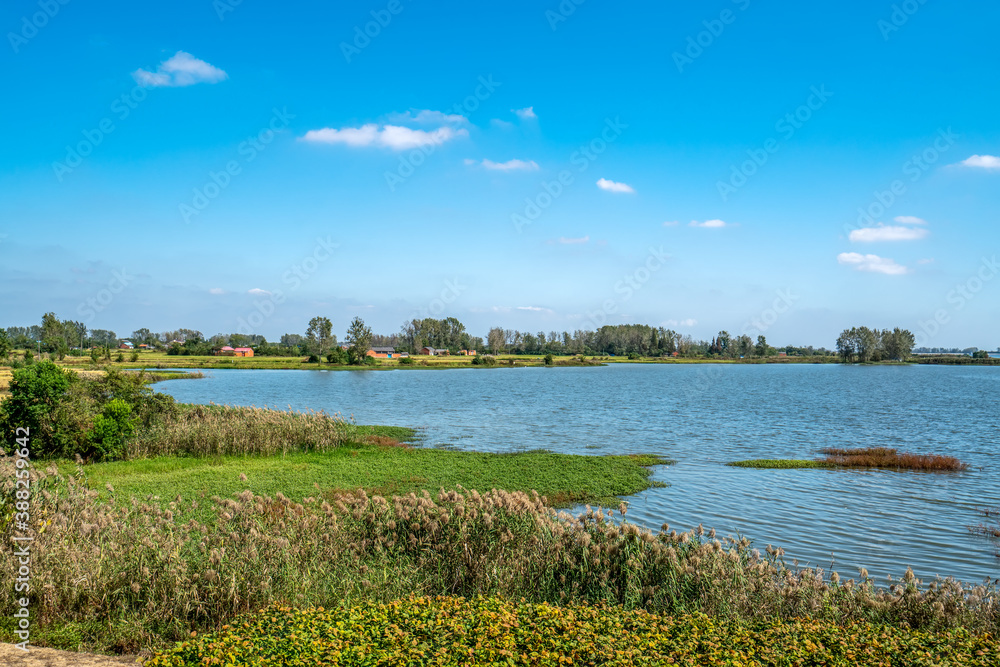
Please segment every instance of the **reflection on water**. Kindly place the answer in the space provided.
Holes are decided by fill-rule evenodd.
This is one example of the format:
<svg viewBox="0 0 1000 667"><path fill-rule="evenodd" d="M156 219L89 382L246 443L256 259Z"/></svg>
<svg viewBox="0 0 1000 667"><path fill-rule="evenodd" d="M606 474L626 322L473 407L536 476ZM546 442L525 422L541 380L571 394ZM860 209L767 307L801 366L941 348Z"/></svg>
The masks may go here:
<svg viewBox="0 0 1000 667"><path fill-rule="evenodd" d="M421 427L428 445L451 443L465 450L504 451L539 448L584 454L653 452L678 461L674 466L656 468L654 477L671 485L632 496L629 519L657 528L664 522L681 531L701 523L722 533L749 536L761 549L768 543L784 547L789 558L826 568L832 562L846 576L855 576L857 566L866 566L873 576L899 575L910 565L920 577L953 576L970 581L1000 576L1000 562L987 542L968 533L966 526L977 521L976 507L1000 504L1000 476L995 468L1000 446L996 399L1000 386L1000 367L969 367L793 365L628 365L593 368L551 368L365 371L211 370L206 379L169 381L156 386L181 401L319 409L353 415L358 422ZM755 458L812 458L825 447L883 446L959 457L974 468L963 473L803 470L757 470L725 467L727 461Z"/></svg>

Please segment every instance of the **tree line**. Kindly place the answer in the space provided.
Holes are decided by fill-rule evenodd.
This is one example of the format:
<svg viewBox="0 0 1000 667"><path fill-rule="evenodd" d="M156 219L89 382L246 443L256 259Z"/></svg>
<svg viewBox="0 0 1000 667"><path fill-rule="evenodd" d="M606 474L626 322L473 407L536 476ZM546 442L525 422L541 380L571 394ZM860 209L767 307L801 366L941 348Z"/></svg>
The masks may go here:
<svg viewBox="0 0 1000 667"><path fill-rule="evenodd" d="M915 337L910 331L898 328L891 330L870 329L862 326L844 330L837 339L837 352L843 362L850 363L865 363L883 361L905 361L911 356L915 342Z"/></svg>
<svg viewBox="0 0 1000 667"><path fill-rule="evenodd" d="M478 354L573 355L647 357L673 357L763 358L782 353L791 356L838 356L846 362L905 360L911 356L914 342L913 333L901 329L881 330L862 327L844 330L837 340L836 353L821 347L771 347L764 336L732 335L724 329L709 340L698 340L668 328L637 324L606 325L594 330L528 332L495 326L490 328L485 338L471 335L462 322L455 317L407 319L396 333L376 334L357 316L349 324L343 345L333 333L333 322L325 316L312 317L302 333L286 333L273 343L263 336L235 333L206 336L199 330L183 328L156 333L147 328L135 329L129 337L119 338L113 330L89 329L81 322L62 320L49 311L37 326L0 328L0 358L6 357L12 349L33 349L61 358L67 354L82 356L88 348L116 348L122 340L179 355L208 355L224 346L251 347L258 356L305 356L314 361L358 365L372 362L366 352L373 346L393 347L396 351L417 354L424 347L447 350L453 354L470 349Z"/></svg>

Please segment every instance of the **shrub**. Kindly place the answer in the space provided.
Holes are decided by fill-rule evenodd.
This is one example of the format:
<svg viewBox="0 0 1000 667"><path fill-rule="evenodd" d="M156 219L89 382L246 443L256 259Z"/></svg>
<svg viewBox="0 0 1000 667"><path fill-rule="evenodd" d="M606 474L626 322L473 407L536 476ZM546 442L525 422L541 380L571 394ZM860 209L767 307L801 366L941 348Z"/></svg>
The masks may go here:
<svg viewBox="0 0 1000 667"><path fill-rule="evenodd" d="M349 360L347 351L338 346L332 349L326 356L328 362L334 364L339 364L343 365L347 364Z"/></svg>
<svg viewBox="0 0 1000 667"><path fill-rule="evenodd" d="M414 365L415 361L412 357L403 357L399 359L399 365Z"/></svg>
<svg viewBox="0 0 1000 667"><path fill-rule="evenodd" d="M554 362L554 358L552 354L546 354L544 357L544 364L547 366L552 366Z"/></svg>
<svg viewBox="0 0 1000 667"><path fill-rule="evenodd" d="M130 362L137 362L139 358L139 354L137 351L133 351L130 355L129 360L130 358Z"/></svg>
<svg viewBox="0 0 1000 667"><path fill-rule="evenodd" d="M76 381L75 374L64 371L49 360L14 370L10 386L10 397L0 405L0 423L6 442L12 442L16 428L23 427L29 429L34 449L33 456L50 456L62 450L69 436L56 417L57 409L64 400L72 382Z"/></svg>
<svg viewBox="0 0 1000 667"><path fill-rule="evenodd" d="M130 404L119 398L115 398L107 403L100 414L95 417L93 429L91 435L91 441L96 459L120 459L124 453L127 441L134 433L139 420L132 415L132 408Z"/></svg>
<svg viewBox="0 0 1000 667"><path fill-rule="evenodd" d="M246 617L217 633L186 641L151 658L146 667L191 667L222 662L250 667L280 664L307 666L413 665L462 666L509 665L709 665L824 665L828 666L945 664L954 665L995 665L1000 653L1000 641L989 636L975 637L964 630L930 633L858 623L843 625L807 620L775 620L744 624L697 614L663 616L611 606L572 604L563 607L497 598L411 597L386 604L297 610L278 605Z"/></svg>
<svg viewBox="0 0 1000 667"><path fill-rule="evenodd" d="M491 367L497 365L497 358L493 355L478 355L473 358L472 363L474 365L479 365Z"/></svg>

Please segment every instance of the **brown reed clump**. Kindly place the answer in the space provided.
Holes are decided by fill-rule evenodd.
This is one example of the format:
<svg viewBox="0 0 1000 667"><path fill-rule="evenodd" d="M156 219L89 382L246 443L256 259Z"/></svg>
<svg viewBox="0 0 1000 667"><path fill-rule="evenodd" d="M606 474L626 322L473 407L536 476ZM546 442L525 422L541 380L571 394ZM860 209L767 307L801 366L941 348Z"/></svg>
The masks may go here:
<svg viewBox="0 0 1000 667"><path fill-rule="evenodd" d="M826 456L821 462L830 465L845 467L888 468L928 471L960 471L968 469L968 465L951 456L902 453L893 448L878 447L848 449L838 448L826 448L819 451Z"/></svg>
<svg viewBox="0 0 1000 667"><path fill-rule="evenodd" d="M242 407L193 405L183 406L174 414L140 432L128 445L125 458L130 459L160 456L274 455L293 452L326 451L346 444L354 433L353 424L339 415L328 415L321 411L295 412L253 407Z"/></svg>
<svg viewBox="0 0 1000 667"><path fill-rule="evenodd" d="M32 609L39 624L32 638L65 637L65 627L90 627L87 648L130 653L222 626L238 615L274 604L332 606L354 602L384 602L412 595L498 596L558 604L571 602L606 603L663 614L700 612L731 619L762 620L810 617L841 623L857 620L929 629L964 627L976 633L1000 630L1000 599L996 587L964 585L948 578L923 585L911 572L881 588L864 571L858 581L816 569L797 569L784 564L781 549L754 550L748 540L716 539L713 531L654 532L613 520L612 512L596 509L575 517L549 507L538 494L457 490L389 497L353 492L295 502L279 493L273 498L246 491L228 499L122 499L102 500L80 480L62 477L54 468L36 476L32 509L38 535L32 546ZM13 582L17 565L10 525L0 524L0 579ZM199 502L212 504L215 518L204 523L189 518ZM11 585L0 590L0 607L13 609L15 592ZM0 503L8 502L14 488L7 482Z"/></svg>

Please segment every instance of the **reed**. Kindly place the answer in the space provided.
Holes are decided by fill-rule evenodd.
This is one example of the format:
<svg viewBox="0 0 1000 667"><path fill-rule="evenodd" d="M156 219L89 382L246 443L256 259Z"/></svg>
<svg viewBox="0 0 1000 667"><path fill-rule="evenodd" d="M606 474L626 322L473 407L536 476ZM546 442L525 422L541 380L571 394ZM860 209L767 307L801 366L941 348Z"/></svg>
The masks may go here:
<svg viewBox="0 0 1000 667"><path fill-rule="evenodd" d="M1000 601L996 587L965 585L947 578L925 585L910 572L879 587L863 570L858 578L846 580L836 572L788 567L780 549L755 550L747 539L717 539L713 531L648 531L597 508L576 516L554 510L538 493L457 490L386 497L357 492L294 501L280 494L264 496L245 491L231 498L176 497L171 500L119 498L110 484L106 501L73 476L62 477L54 466L34 479L33 517L38 532L32 547L32 608L37 625L32 639L57 646L130 653L222 627L236 617L277 603L297 607L386 602L413 595L496 596L559 605L574 603L603 604L667 615L697 613L743 621L812 618L838 623L863 622L932 630L964 627L976 634L1000 630ZM17 565L10 525L0 525L0 579L13 582ZM14 607L13 586L0 590L0 608ZM12 619L0 617L0 639L12 641ZM199 504L211 506L213 519L200 521L192 517ZM14 490L8 481L2 497L9 498Z"/></svg>
<svg viewBox="0 0 1000 667"><path fill-rule="evenodd" d="M826 448L819 451L826 456L822 462L833 466L871 468L890 468L923 471L960 471L967 470L969 466L955 457L930 454L899 453L895 448L877 447L847 449L837 448Z"/></svg>

